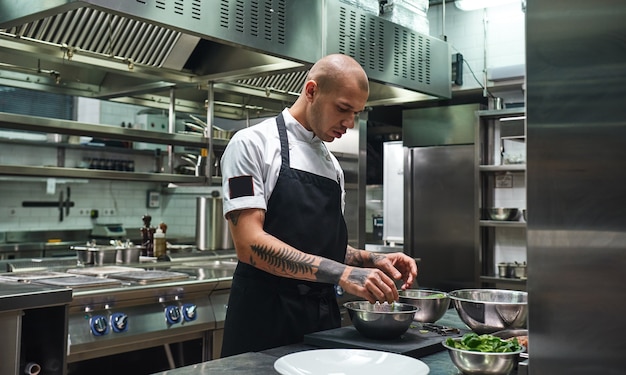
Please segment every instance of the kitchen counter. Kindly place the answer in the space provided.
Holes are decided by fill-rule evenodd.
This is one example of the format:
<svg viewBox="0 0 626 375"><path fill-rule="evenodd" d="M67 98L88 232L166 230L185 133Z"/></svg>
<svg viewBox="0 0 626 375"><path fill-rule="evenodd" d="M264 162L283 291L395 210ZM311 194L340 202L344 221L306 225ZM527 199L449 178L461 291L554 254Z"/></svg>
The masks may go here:
<svg viewBox="0 0 626 375"><path fill-rule="evenodd" d="M7 280L3 280L0 276L0 313L10 311L21 310L67 304L71 303L72 297L72 290L61 287L43 287L39 285L33 285Z"/></svg>
<svg viewBox="0 0 626 375"><path fill-rule="evenodd" d="M275 375L279 373L273 367L274 362L280 357L292 353L308 350L318 349L317 347L306 344L295 344L253 353L246 353L230 357L215 360L158 373L157 375L199 375L210 374L239 375ZM446 350L443 350L434 354L428 355L419 359L428 365L430 369L429 375L457 375L462 373L453 365ZM438 321L437 324L461 328L467 328L461 321L453 307L447 311L443 318ZM446 337L442 335L442 341ZM514 370L511 375L515 374Z"/></svg>

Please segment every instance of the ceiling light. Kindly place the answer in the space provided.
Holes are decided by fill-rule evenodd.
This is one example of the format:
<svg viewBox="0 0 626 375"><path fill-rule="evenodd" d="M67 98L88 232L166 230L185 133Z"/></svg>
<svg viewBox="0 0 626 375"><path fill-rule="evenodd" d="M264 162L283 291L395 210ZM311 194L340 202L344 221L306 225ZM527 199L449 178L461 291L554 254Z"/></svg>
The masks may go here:
<svg viewBox="0 0 626 375"><path fill-rule="evenodd" d="M457 8L464 11L468 11L486 8L498 5L502 5L521 1L519 0L455 0L455 4Z"/></svg>

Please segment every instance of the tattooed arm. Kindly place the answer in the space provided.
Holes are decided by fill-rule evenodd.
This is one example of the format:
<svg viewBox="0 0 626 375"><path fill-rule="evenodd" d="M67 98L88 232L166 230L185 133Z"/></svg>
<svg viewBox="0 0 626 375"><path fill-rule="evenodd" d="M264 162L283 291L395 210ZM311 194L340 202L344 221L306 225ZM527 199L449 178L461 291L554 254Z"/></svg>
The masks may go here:
<svg viewBox="0 0 626 375"><path fill-rule="evenodd" d="M363 268L344 264L325 258L303 252L287 244L263 230L265 211L260 209L245 209L228 213L227 217L238 259L255 267L278 276L310 281L337 284L349 293L362 297L373 303L377 301L394 301L398 299L398 294L393 280L382 271L375 268Z"/></svg>

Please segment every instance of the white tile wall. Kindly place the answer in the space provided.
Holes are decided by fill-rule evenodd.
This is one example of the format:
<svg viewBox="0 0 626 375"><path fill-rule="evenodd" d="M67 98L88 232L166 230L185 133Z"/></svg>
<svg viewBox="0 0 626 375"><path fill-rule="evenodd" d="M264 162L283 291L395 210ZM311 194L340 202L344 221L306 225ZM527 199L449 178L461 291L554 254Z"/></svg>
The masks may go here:
<svg viewBox="0 0 626 375"><path fill-rule="evenodd" d="M455 7L453 1L447 1L445 11L445 22L442 21L443 9L442 5L431 6L428 14L431 36L440 37L445 33L452 53L461 53L466 61L464 65L462 90L480 88L484 81L483 71L487 68L502 67L525 64L525 15L522 11L520 3L505 4L492 7L486 10L462 11ZM470 66L480 84L476 80L466 65Z"/></svg>

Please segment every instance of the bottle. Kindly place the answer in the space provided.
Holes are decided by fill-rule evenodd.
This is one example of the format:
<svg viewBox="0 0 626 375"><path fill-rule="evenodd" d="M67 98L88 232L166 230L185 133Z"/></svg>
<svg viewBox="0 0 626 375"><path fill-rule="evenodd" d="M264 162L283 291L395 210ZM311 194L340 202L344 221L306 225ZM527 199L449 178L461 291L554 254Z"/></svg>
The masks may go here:
<svg viewBox="0 0 626 375"><path fill-rule="evenodd" d="M153 239L154 237L154 256L158 258L165 256L166 252L166 241L165 234L161 228L159 226L154 234Z"/></svg>
<svg viewBox="0 0 626 375"><path fill-rule="evenodd" d="M144 225L141 229L142 239L142 245L141 256L154 256L153 247L153 236L155 232L155 228L150 226L152 217L146 213L142 218Z"/></svg>

